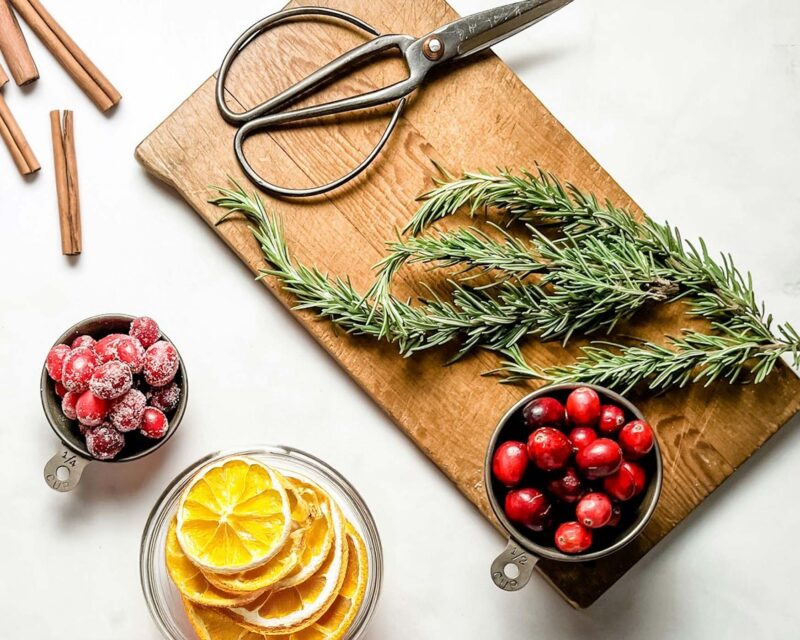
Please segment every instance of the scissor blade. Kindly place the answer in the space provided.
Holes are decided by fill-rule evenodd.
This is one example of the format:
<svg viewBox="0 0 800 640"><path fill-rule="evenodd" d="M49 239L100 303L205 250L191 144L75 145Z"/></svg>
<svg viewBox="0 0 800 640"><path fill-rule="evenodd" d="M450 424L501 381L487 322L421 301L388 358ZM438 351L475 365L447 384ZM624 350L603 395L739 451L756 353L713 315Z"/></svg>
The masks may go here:
<svg viewBox="0 0 800 640"><path fill-rule="evenodd" d="M551 15L572 2L572 0L526 0L488 10L468 16L453 22L438 30L441 35L453 35L459 43L455 59L466 57L490 47Z"/></svg>

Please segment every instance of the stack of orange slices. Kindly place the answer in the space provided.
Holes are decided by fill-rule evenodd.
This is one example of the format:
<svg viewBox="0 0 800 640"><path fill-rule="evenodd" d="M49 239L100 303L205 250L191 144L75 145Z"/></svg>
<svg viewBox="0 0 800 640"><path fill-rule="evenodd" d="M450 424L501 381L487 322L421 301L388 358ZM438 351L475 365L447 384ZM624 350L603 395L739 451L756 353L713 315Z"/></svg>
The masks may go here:
<svg viewBox="0 0 800 640"><path fill-rule="evenodd" d="M181 594L188 617L200 640L333 640L343 638L355 619L364 598L368 573L367 551L361 535L345 517L339 505L321 487L302 477L284 475L255 459L235 455L201 469L182 493L176 515L168 531L166 546L166 565L172 580Z"/></svg>

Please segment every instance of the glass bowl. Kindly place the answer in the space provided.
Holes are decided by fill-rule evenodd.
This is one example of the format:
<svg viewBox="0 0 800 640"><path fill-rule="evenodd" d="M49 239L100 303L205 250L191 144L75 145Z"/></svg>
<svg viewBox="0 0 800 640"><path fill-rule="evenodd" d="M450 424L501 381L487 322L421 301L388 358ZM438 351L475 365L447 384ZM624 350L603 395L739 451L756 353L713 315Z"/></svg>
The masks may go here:
<svg viewBox="0 0 800 640"><path fill-rule="evenodd" d="M259 446L251 449L216 452L206 456L191 465L177 476L160 497L149 516L143 534L140 552L140 575L144 597L152 617L164 637L170 640L196 640L196 636L185 614L179 592L170 579L165 562L165 544L169 525L176 512L181 493L201 467L227 457L236 455L252 457L288 475L301 475L318 484L336 500L347 518L363 537L367 549L368 563L368 578L364 600L344 640L356 640L362 637L374 612L381 589L383 562L381 543L373 517L360 495L344 477L324 462L305 452L283 446Z"/></svg>

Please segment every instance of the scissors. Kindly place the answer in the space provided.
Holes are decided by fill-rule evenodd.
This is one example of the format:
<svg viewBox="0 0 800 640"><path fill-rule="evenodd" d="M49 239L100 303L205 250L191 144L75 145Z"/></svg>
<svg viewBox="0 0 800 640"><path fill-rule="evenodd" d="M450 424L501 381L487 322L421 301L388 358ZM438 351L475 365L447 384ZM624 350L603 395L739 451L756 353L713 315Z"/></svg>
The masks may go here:
<svg viewBox="0 0 800 640"><path fill-rule="evenodd" d="M407 35L380 35L378 31L357 17L342 11L323 7L300 7L277 12L254 24L237 39L223 60L216 83L216 100L219 111L226 121L238 127L234 140L234 150L239 163L249 179L261 189L272 195L287 197L310 197L329 192L345 184L363 172L376 158L390 137L406 105L408 96L420 86L429 72L437 66L478 53L540 21L569 4L573 0L526 0L477 13L449 23L420 38ZM255 133L290 123L385 105L393 102L397 104L384 132L376 145L361 163L344 175L328 183L308 188L288 188L268 182L256 172L246 158L243 147L245 140ZM244 48L260 35L280 23L307 16L337 20L354 26L373 36L371 40L343 54L267 101L244 112L234 113L226 104L225 87L228 74L234 61ZM292 103L361 64L374 55L390 49L399 49L408 68L408 78L383 88L322 104L289 110L281 110Z"/></svg>

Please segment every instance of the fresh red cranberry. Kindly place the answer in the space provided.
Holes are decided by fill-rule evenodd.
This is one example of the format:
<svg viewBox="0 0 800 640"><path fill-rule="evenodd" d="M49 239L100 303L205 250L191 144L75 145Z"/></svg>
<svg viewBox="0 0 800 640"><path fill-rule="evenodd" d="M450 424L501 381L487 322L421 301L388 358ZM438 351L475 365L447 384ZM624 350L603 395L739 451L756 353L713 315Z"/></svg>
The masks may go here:
<svg viewBox="0 0 800 640"><path fill-rule="evenodd" d="M123 435L109 425L105 424L91 429L86 433L86 442L88 451L95 459L102 460L110 460L115 458L122 450L125 444L125 439Z"/></svg>
<svg viewBox="0 0 800 640"><path fill-rule="evenodd" d="M522 488L508 492L505 501L505 514L512 522L519 524L537 532L542 531L549 526L551 518L551 504L542 492L534 488Z"/></svg>
<svg viewBox="0 0 800 640"><path fill-rule="evenodd" d="M54 390L56 394L59 398L63 398L66 395L67 391L66 387L60 382L54 382Z"/></svg>
<svg viewBox="0 0 800 640"><path fill-rule="evenodd" d="M181 395L181 388L177 383L174 382L164 387L151 390L146 394L149 405L161 410L165 413L169 413L177 408ZM526 456L526 464L527 462L527 453Z"/></svg>
<svg viewBox="0 0 800 640"><path fill-rule="evenodd" d="M157 323L151 318L145 316L134 319L131 324L129 332L131 336L137 339L146 350L148 348L160 338L160 330Z"/></svg>
<svg viewBox="0 0 800 640"><path fill-rule="evenodd" d="M548 427L543 427L533 432L528 439L527 448L529 458L538 468L547 471L554 471L564 468L567 464L572 454L572 444L564 434L556 429Z"/></svg>
<svg viewBox="0 0 800 640"><path fill-rule="evenodd" d="M495 477L500 483L507 487L513 487L519 484L523 478L528 466L528 457L526 445L522 442L508 441L500 445L496 450L493 459L492 470Z"/></svg>
<svg viewBox="0 0 800 640"><path fill-rule="evenodd" d="M642 420L635 420L625 425L619 433L618 440L626 459L635 460L641 458L651 451L654 445L654 434L649 424Z"/></svg>
<svg viewBox="0 0 800 640"><path fill-rule="evenodd" d="M138 340L129 336L124 336L119 338L116 344L117 359L128 366L133 374L141 373L144 362L145 350Z"/></svg>
<svg viewBox="0 0 800 640"><path fill-rule="evenodd" d="M168 422L166 417L163 412L152 407L148 407L144 409L142 424L140 430L141 434L149 438L156 439L163 438L168 429Z"/></svg>
<svg viewBox="0 0 800 640"><path fill-rule="evenodd" d="M94 349L101 363L108 362L117 358L117 346L120 339L125 336L124 334L114 333L106 336L97 341L94 346Z"/></svg>
<svg viewBox="0 0 800 640"><path fill-rule="evenodd" d="M96 341L91 336L87 335L81 335L73 340L71 344L72 350L80 347L94 348Z"/></svg>
<svg viewBox="0 0 800 640"><path fill-rule="evenodd" d="M575 427L569 434L569 438L572 443L574 453L578 452L597 439L597 434L594 429L587 427Z"/></svg>
<svg viewBox="0 0 800 640"><path fill-rule="evenodd" d="M151 345L146 351L143 371L145 380L150 386L157 387L162 387L168 385L174 378L179 367L179 363L177 351L171 343L162 340Z"/></svg>
<svg viewBox="0 0 800 640"><path fill-rule="evenodd" d="M629 470L634 479L635 491L634 496L638 495L645 489L647 476L643 467L635 462L623 461L621 468L623 467Z"/></svg>
<svg viewBox="0 0 800 640"><path fill-rule="evenodd" d="M94 395L89 391L84 391L77 400L75 406L77 420L83 424L91 427L100 425L104 420L107 414L109 406L107 401Z"/></svg>
<svg viewBox="0 0 800 640"><path fill-rule="evenodd" d="M112 426L122 433L133 431L141 428L142 426L145 409L147 405L145 396L140 390L132 389L112 403L108 413L108 419Z"/></svg>
<svg viewBox="0 0 800 640"><path fill-rule="evenodd" d="M600 400L598 395L593 389L586 387L578 387L569 394L566 404L566 410L568 419L573 426L578 426L593 427L597 425L600 413Z"/></svg>
<svg viewBox="0 0 800 640"><path fill-rule="evenodd" d="M61 380L67 390L80 392L85 391L88 387L89 381L97 365L97 358L93 350L85 347L80 347L69 352L65 358L63 364Z"/></svg>
<svg viewBox="0 0 800 640"><path fill-rule="evenodd" d="M621 428L625 421L625 416L624 412L620 407L613 405L601 405L598 425L598 430L605 435L610 435L615 433Z"/></svg>
<svg viewBox="0 0 800 640"><path fill-rule="evenodd" d="M612 513L610 518L606 526L609 527L614 527L618 526L621 519L622 511L620 505L616 503L612 503Z"/></svg>
<svg viewBox="0 0 800 640"><path fill-rule="evenodd" d="M63 398L61 406L63 414L69 419L73 420L77 419L76 404L81 394L73 391L67 391Z"/></svg>
<svg viewBox="0 0 800 640"><path fill-rule="evenodd" d="M557 477L552 479L548 482L546 487L549 493L562 502L568 504L574 504L579 500L583 493L583 488L582 483L574 468L570 467Z"/></svg>
<svg viewBox="0 0 800 640"><path fill-rule="evenodd" d="M579 522L589 528L599 528L607 525L612 515L612 502L604 493L594 492L585 495L578 503L576 507L576 515Z"/></svg>
<svg viewBox="0 0 800 640"><path fill-rule="evenodd" d="M598 479L610 475L619 469L622 459L622 451L616 442L607 438L599 438L588 445L578 452L575 461L580 473L590 480Z"/></svg>
<svg viewBox="0 0 800 640"><path fill-rule="evenodd" d="M557 400L551 397L539 397L526 404L522 411L523 419L526 425L532 429L537 429L543 427L563 428L566 420L566 415L564 406Z"/></svg>
<svg viewBox="0 0 800 640"><path fill-rule="evenodd" d="M51 348L46 359L46 369L50 378L58 383L62 380L63 366L64 361L72 349L68 345L62 344L58 344Z"/></svg>
<svg viewBox="0 0 800 640"><path fill-rule="evenodd" d="M555 542L556 546L561 552L569 554L577 554L586 551L592 544L592 531L578 522L563 522L556 531L555 536Z"/></svg>
<svg viewBox="0 0 800 640"><path fill-rule="evenodd" d="M133 380L130 368L126 365L119 361L113 360L97 367L90 378L89 385L89 390L96 396L105 400L111 400L119 397L128 392L131 388Z"/></svg>
<svg viewBox="0 0 800 640"><path fill-rule="evenodd" d="M636 493L636 481L632 471L624 462L619 470L603 479L603 488L605 492L615 499L622 502L632 499Z"/></svg>

